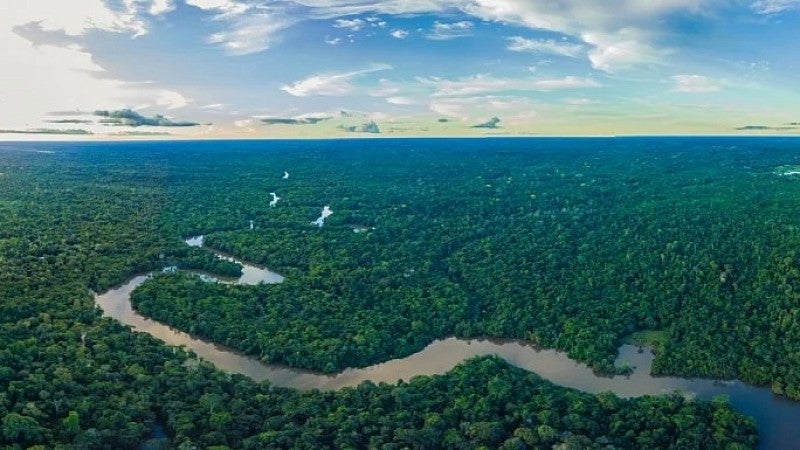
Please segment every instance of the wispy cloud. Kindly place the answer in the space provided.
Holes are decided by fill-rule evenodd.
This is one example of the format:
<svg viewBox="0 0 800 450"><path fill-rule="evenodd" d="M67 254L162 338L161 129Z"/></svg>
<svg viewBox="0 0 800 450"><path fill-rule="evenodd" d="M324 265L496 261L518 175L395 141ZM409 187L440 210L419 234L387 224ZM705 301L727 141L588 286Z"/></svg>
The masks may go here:
<svg viewBox="0 0 800 450"><path fill-rule="evenodd" d="M330 96L343 96L353 92L354 88L351 82L352 79L370 73L391 69L392 67L386 64L376 64L369 68L360 70L341 73L331 73L314 75L302 80L295 82L290 85L285 85L280 89L291 95L299 97L304 97L313 95Z"/></svg>
<svg viewBox="0 0 800 450"><path fill-rule="evenodd" d="M674 92L685 93L703 93L719 91L720 90L720 86L708 77L700 75L681 74L683 75L676 75L671 77L675 84L671 90Z"/></svg>
<svg viewBox="0 0 800 450"><path fill-rule="evenodd" d="M554 79L538 80L532 83L533 88L537 90L546 91L569 89L596 88L602 86L593 79L573 76L567 76L560 79Z"/></svg>
<svg viewBox="0 0 800 450"><path fill-rule="evenodd" d="M0 134L26 134L49 135L90 135L94 133L83 129L56 129L40 128L38 129L18 130L4 129L0 129Z"/></svg>
<svg viewBox="0 0 800 450"><path fill-rule="evenodd" d="M527 52L545 54L552 54L570 57L574 58L580 56L583 52L584 48L582 45L563 41L557 41L553 39L528 39L518 36L508 38L509 43L507 47L508 50L518 52Z"/></svg>
<svg viewBox="0 0 800 450"><path fill-rule="evenodd" d="M228 53L235 55L244 55L258 52L269 48L275 44L278 32L285 30L296 23L295 19L269 12L258 12L245 15L238 15L232 19L233 25L230 29L212 34L208 39L209 43L221 45Z"/></svg>
<svg viewBox="0 0 800 450"><path fill-rule="evenodd" d="M470 77L454 80L450 80L438 78L418 78L419 82L436 88L433 97L456 96L467 96L479 94L497 93L517 91L546 91L576 89L593 88L602 86L595 79L572 76L566 76L562 78L552 79L518 78L501 78L484 75L477 75Z"/></svg>
<svg viewBox="0 0 800 450"><path fill-rule="evenodd" d="M781 13L795 9L800 9L800 0L760 0L753 3L751 7L757 14L769 15Z"/></svg>
<svg viewBox="0 0 800 450"><path fill-rule="evenodd" d="M47 123L54 124L90 124L94 122L92 120L80 119L55 119L53 120L48 120L44 121Z"/></svg>
<svg viewBox="0 0 800 450"><path fill-rule="evenodd" d="M652 64L668 54L668 49L660 49L652 45L661 30L669 26L665 19L672 14L702 14L720 5L719 0L670 0L659 2L648 0L611 0L607 2L589 2L581 0L556 0L544 2L524 0L301 0L282 2L231 0L186 0L188 4L216 14L216 20L228 24L228 29L213 35L210 41L221 44L232 54L246 54L270 48L280 31L296 23L308 20L334 20L334 26L349 30L385 26L387 22L374 15L440 14L455 10L481 21L509 24L539 31L544 30L555 32L581 40L593 48L588 54L595 68L608 72L622 71L643 64ZM573 57L586 50L571 44L548 40L512 41L512 46L523 51L533 51L558 54ZM436 21L427 35L428 39L443 40L471 36L475 23L469 19L453 22ZM793 8L800 0L759 0L752 4L756 12L773 13ZM402 29L391 34L397 38L406 37ZM373 14L367 18L355 17L361 14Z"/></svg>
<svg viewBox="0 0 800 450"><path fill-rule="evenodd" d="M450 23L436 21L430 33L426 35L426 38L432 40L448 40L470 36L474 25L472 21L461 21Z"/></svg>
<svg viewBox="0 0 800 450"><path fill-rule="evenodd" d="M529 99L507 96L479 95L468 97L436 97L432 99L429 105L430 110L442 116L455 117L465 121L484 118L489 114L501 115L510 121L529 120L536 116L535 106Z"/></svg>
<svg viewBox="0 0 800 450"><path fill-rule="evenodd" d="M299 22L301 18L291 14L285 7L273 4L247 3L234 0L186 0L186 4L214 14L215 21L228 24L228 28L213 34L208 38L208 42L221 45L229 53L235 55L244 55L261 51L270 48L277 40L279 32L284 30Z"/></svg>
<svg viewBox="0 0 800 450"><path fill-rule="evenodd" d="M260 118L260 123L267 125L312 125L324 121L332 119L334 117L329 114L306 114L304 115L289 117L264 117Z"/></svg>

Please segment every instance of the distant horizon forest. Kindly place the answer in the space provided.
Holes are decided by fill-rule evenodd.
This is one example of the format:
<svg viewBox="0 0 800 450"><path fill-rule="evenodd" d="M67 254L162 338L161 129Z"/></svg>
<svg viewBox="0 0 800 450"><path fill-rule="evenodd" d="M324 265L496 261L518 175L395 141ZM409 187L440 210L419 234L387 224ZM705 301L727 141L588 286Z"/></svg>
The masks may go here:
<svg viewBox="0 0 800 450"><path fill-rule="evenodd" d="M240 267L182 242L187 236L205 235L205 245L280 272L286 280L276 285L232 286L205 282L183 271L155 276L133 291L132 304L143 315L265 361L328 373L411 355L437 339L449 336L515 338L562 351L602 373L614 373L618 347L633 334L655 349L654 374L741 380L770 387L775 393L800 401L800 154L796 140L777 138L628 138L618 139L433 139L107 143L0 143L0 444L13 449L46 448L465 448L686 448L753 449L758 441L755 425L723 401L690 401L676 395L620 399L610 393L594 395L559 387L493 357L470 359L445 375L417 378L395 385L369 383L335 392L286 390L222 372L188 354L100 315L92 296L142 273L170 266L236 277ZM312 224L326 205L334 212L320 227ZM273 191L281 200L270 206Z"/></svg>

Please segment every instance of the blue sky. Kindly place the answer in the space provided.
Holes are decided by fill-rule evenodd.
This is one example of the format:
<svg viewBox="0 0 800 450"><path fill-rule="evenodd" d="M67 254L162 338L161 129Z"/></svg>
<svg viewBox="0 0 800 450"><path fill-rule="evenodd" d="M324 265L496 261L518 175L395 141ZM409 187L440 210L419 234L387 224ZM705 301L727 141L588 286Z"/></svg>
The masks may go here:
<svg viewBox="0 0 800 450"><path fill-rule="evenodd" d="M603 2L576 0L94 0L6 1L0 3L0 36L5 44L0 84L0 139L35 138L128 138L142 136L207 137L307 137L385 135L498 135L715 134L759 133L800 134L800 51L800 0L611 0Z"/></svg>

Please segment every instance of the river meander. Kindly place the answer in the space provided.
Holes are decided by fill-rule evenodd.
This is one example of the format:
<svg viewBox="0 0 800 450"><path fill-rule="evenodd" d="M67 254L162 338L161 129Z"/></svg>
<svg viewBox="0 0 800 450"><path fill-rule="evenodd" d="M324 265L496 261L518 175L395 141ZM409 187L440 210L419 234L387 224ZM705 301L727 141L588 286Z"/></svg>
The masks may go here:
<svg viewBox="0 0 800 450"><path fill-rule="evenodd" d="M653 354L647 349L640 350L630 344L620 347L617 364L629 363L636 368L630 376L599 377L586 365L572 360L562 352L538 349L525 341L484 339L461 339L452 337L435 341L416 354L363 368L347 369L335 375L326 375L280 365L265 363L229 348L196 338L139 314L131 308L130 293L150 276L138 275L119 287L95 296L96 303L106 315L132 327L136 331L145 332L170 345L185 347L225 372L242 374L256 381L267 380L275 386L302 389L334 390L359 384L365 381L393 383L420 375L444 374L460 362L475 356L496 355L555 384L591 393L610 391L621 397L655 395L677 391L702 400L709 400L718 395L726 395L733 407L756 420L760 435L759 449L796 449L800 442L800 404L774 395L769 388L752 386L738 381L724 381L650 376ZM228 259L243 265L243 274L235 284L280 283L284 277L265 268L242 263L228 255L216 252L218 257ZM186 240L189 245L202 246L202 236Z"/></svg>

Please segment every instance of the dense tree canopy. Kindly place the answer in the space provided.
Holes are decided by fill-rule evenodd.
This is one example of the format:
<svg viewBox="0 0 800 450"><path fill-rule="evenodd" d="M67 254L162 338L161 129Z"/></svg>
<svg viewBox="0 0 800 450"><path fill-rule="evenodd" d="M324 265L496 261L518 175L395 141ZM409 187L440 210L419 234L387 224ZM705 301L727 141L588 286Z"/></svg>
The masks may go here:
<svg viewBox="0 0 800 450"><path fill-rule="evenodd" d="M662 330L654 369L662 373L742 378L800 398L797 294L800 179L775 174L775 167L798 163L794 143L780 140L632 140L575 140L417 141L134 144L3 144L0 148L0 440L10 446L136 447L144 440L173 447L319 448L332 447L435 448L614 447L623 448L748 448L754 445L754 426L721 402L697 403L674 397L621 400L611 395L590 395L559 388L491 358L470 361L445 376L425 377L398 386L366 385L333 393L285 391L222 373L192 357L101 317L90 294L117 284L134 274L174 266L236 276L240 268L181 242L186 237L205 233L207 245L272 268L287 276L284 284L249 287L206 283L184 273L154 277L133 294L136 306L154 318L269 360L329 372L411 354L437 337L486 335L525 338L558 349L607 371L624 336L640 329ZM321 228L311 224L326 204L334 211ZM282 198L273 208L270 191Z"/></svg>

